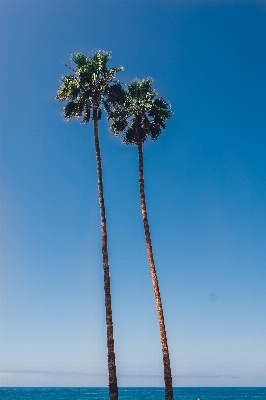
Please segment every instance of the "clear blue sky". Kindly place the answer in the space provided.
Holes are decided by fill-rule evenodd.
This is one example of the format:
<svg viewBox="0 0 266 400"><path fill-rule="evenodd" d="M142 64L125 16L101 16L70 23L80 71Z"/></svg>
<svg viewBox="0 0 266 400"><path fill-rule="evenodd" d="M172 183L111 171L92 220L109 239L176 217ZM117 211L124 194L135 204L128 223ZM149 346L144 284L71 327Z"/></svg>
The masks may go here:
<svg viewBox="0 0 266 400"><path fill-rule="evenodd" d="M122 82L152 76L158 93L171 103L174 116L157 142L145 144L144 153L147 204L155 259L164 308L174 386L266 386L266 141L266 9L264 1L94 0L0 0L1 52L1 169L1 269L0 386L107 386L107 358L99 209L92 124L80 125L75 121L64 122L60 114L61 105L54 100L61 75L70 73L61 61L69 63L70 53L81 51L88 55L93 49L111 50L113 55L110 66L124 65L126 71L119 74ZM158 324L146 252L140 209L137 164L137 148L124 145L110 134L105 117L100 124L100 132L109 247L115 343L119 386L163 386L163 369Z"/></svg>

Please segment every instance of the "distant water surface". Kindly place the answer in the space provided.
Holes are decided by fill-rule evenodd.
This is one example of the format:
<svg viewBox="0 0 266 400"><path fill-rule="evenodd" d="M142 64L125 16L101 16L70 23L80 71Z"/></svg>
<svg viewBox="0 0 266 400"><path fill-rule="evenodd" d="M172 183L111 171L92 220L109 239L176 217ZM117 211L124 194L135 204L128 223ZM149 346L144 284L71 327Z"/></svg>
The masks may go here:
<svg viewBox="0 0 266 400"><path fill-rule="evenodd" d="M84 400L109 400L108 392L108 388L0 388L0 399L3 400ZM266 400L266 388L174 388L174 396L175 400L194 400L198 399L203 400ZM139 400L143 399L156 400L164 400L164 388L119 388L119 400Z"/></svg>

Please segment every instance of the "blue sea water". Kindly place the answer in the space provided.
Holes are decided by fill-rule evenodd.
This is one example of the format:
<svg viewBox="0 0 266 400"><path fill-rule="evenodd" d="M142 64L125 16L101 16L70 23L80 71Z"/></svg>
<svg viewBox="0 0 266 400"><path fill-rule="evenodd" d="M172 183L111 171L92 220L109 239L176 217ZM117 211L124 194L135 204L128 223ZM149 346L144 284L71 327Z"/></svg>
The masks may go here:
<svg viewBox="0 0 266 400"><path fill-rule="evenodd" d="M85 400L108 400L109 398L107 388L0 388L0 399L3 400ZM175 400L195 400L200 398L200 400L266 400L266 388L204 388L174 388L174 396ZM142 399L157 400L164 400L164 388L119 388L119 400L138 400Z"/></svg>

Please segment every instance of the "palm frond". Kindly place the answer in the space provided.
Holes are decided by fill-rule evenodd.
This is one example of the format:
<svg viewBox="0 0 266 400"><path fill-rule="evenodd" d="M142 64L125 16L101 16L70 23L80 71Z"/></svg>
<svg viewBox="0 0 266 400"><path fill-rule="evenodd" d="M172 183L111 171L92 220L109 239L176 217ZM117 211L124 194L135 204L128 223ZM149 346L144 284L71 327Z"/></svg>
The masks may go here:
<svg viewBox="0 0 266 400"><path fill-rule="evenodd" d="M70 101L63 107L62 111L65 119L68 120L73 117L74 117L77 119L79 119L82 113L84 108L84 104L82 102L76 101Z"/></svg>
<svg viewBox="0 0 266 400"><path fill-rule="evenodd" d="M79 67L77 68L81 68L89 64L89 60L86 56L79 52L80 53L75 53L69 58Z"/></svg>
<svg viewBox="0 0 266 400"><path fill-rule="evenodd" d="M69 76L63 76L61 82L62 84L58 90L56 98L57 100L62 101L70 99L73 99L77 97L80 91L80 84L79 80L76 76L72 75L67 75Z"/></svg>
<svg viewBox="0 0 266 400"><path fill-rule="evenodd" d="M84 117L83 120L81 122L82 124L87 123L90 121L91 117L91 105L87 105L84 111L84 115L83 113Z"/></svg>

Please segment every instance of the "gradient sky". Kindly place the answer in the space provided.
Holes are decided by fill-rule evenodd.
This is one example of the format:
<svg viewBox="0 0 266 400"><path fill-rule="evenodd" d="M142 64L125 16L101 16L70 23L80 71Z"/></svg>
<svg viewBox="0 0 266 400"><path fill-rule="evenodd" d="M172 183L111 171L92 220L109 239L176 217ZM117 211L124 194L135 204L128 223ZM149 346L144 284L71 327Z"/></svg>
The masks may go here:
<svg viewBox="0 0 266 400"><path fill-rule="evenodd" d="M1 142L0 165L1 169L0 386L107 386L107 357L99 208L92 124L81 125L76 121L64 122L60 114L61 104L55 101L60 77L70 72L61 61L69 63L70 54L80 51L88 55L94 49L112 50L111 66L124 65L125 71L118 76L122 82L152 76L159 94L171 103L174 116L156 143L146 143L144 149L144 166L148 212L155 260L164 308L174 386L266 386L266 160L266 9L264 1L94 0L0 0L1 58ZM119 386L163 386L163 369L158 324L146 252L139 200L137 148L127 146L108 132L108 125L105 118L99 123L106 208L116 357Z"/></svg>

